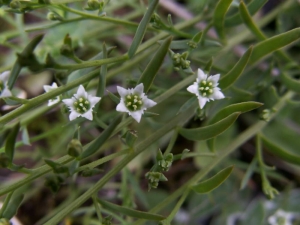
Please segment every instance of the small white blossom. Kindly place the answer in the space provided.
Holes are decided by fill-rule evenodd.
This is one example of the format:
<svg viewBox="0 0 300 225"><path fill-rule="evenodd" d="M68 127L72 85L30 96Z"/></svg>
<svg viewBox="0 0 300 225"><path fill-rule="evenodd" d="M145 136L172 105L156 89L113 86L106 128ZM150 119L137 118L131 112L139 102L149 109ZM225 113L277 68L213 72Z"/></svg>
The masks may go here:
<svg viewBox="0 0 300 225"><path fill-rule="evenodd" d="M200 69L198 69L197 77L196 82L195 82L190 86L187 89L189 92L194 94L197 96L200 108L202 109L205 105L205 104L211 100L214 100L221 99L225 98L224 94L223 94L218 86L218 81L220 77L220 74L209 76L208 76Z"/></svg>
<svg viewBox="0 0 300 225"><path fill-rule="evenodd" d="M283 210L280 209L276 211L275 214L274 214L268 218L268 221L270 225L292 225L292 221L294 217L293 214L293 213L283 211Z"/></svg>
<svg viewBox="0 0 300 225"><path fill-rule="evenodd" d="M56 83L54 81L51 86L49 85L44 85L43 87L46 93L47 92L52 91L52 90L57 88L58 87ZM48 106L51 106L61 101L61 100L60 96L56 96L55 98L48 100Z"/></svg>
<svg viewBox="0 0 300 225"><path fill-rule="evenodd" d="M70 121L75 119L78 117L84 117L89 120L93 120L93 116L92 111L93 107L99 102L101 98L99 97L95 97L87 93L82 85L80 85L78 89L76 94L70 99L66 99L62 100L69 108L71 113L70 113L69 117Z"/></svg>
<svg viewBox="0 0 300 225"><path fill-rule="evenodd" d="M131 116L138 122L140 122L142 115L146 109L155 106L157 103L147 98L147 97L143 91L144 91L144 87L143 83L142 83L133 88L129 89L125 89L122 87L117 86L117 89L119 94L121 98L120 103L117 105L116 110L122 112L126 112Z"/></svg>
<svg viewBox="0 0 300 225"><path fill-rule="evenodd" d="M10 72L8 71L6 71L0 74L0 98L8 97L12 96L12 94L8 87L7 83L8 81L9 75L10 77Z"/></svg>

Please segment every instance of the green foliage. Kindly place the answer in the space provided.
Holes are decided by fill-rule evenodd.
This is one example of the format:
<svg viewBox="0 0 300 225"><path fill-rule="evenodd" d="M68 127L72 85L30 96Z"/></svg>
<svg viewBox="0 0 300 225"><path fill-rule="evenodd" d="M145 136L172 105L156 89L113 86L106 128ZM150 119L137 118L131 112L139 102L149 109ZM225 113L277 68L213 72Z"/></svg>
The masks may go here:
<svg viewBox="0 0 300 225"><path fill-rule="evenodd" d="M295 224L299 223L299 167L299 74L300 4L294 0L281 1L274 5L267 0L193 0L167 3L162 1L64 0L12 1L0 0L0 48L0 171L1 177L0 196L4 206L0 210L0 224L8 224L10 219L17 216L22 223L51 225L60 223L141 225L166 224L212 225L235 224L247 225L266 224L280 212ZM198 73L198 67L206 74Z"/></svg>

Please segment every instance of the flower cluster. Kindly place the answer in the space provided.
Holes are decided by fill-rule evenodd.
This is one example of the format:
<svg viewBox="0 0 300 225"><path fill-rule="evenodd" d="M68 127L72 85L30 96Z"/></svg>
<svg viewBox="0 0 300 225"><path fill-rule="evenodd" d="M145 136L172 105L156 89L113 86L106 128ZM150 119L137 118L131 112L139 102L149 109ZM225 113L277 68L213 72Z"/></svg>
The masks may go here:
<svg viewBox="0 0 300 225"><path fill-rule="evenodd" d="M157 103L147 97L147 96L144 92L144 86L142 82L134 88L126 89L117 85L117 90L121 98L119 103L116 108L117 111L128 113L132 118L138 122L140 122L141 118L144 113L144 111L156 105ZM218 86L219 74L210 76L206 75L201 69L198 69L196 82L187 88L188 91L196 95L198 99L201 110L205 105L205 104L211 100L221 99L225 97ZM82 85L80 85L76 94L74 94L72 98L62 100L66 104L70 111L69 119L73 120L79 117L84 117L89 120L93 120L93 115L92 110L101 98L92 96L87 93ZM2 91L2 95L8 95L12 93L6 88L8 72L5 72L0 75L1 82L0 91ZM47 93L58 87L56 83L54 83L50 86L48 85L44 85L44 89ZM48 105L49 106L53 105L61 101L60 97L58 95L56 98L49 100ZM169 166L163 161L162 166L167 168Z"/></svg>

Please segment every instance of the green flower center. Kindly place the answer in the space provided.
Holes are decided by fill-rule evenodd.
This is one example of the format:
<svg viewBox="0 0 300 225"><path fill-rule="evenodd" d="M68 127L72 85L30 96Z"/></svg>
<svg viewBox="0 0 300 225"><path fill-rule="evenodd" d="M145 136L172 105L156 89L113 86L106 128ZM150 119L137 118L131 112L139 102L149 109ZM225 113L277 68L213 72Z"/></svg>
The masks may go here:
<svg viewBox="0 0 300 225"><path fill-rule="evenodd" d="M277 224L280 225L284 225L286 221L287 220L283 217L278 217L277 220Z"/></svg>
<svg viewBox="0 0 300 225"><path fill-rule="evenodd" d="M211 95L213 92L213 83L209 81L203 80L199 83L199 92L201 96L205 97Z"/></svg>
<svg viewBox="0 0 300 225"><path fill-rule="evenodd" d="M86 99L82 97L81 96L78 100L73 103L75 109L78 113L82 114L86 112L90 109L90 102Z"/></svg>
<svg viewBox="0 0 300 225"><path fill-rule="evenodd" d="M142 97L141 99L138 95L134 94L131 94L126 96L124 102L125 100L125 104L128 110L129 109L131 111L135 111L140 110L143 104Z"/></svg>

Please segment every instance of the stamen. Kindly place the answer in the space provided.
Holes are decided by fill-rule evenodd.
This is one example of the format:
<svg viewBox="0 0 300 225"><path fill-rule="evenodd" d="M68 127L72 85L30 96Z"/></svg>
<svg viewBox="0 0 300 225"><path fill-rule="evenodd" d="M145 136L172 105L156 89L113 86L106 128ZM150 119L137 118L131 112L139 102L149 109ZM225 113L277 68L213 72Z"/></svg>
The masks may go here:
<svg viewBox="0 0 300 225"><path fill-rule="evenodd" d="M83 103L78 104L81 106L83 106Z"/></svg>
<svg viewBox="0 0 300 225"><path fill-rule="evenodd" d="M83 109L84 111L88 111L87 110L84 106Z"/></svg>
<svg viewBox="0 0 300 225"><path fill-rule="evenodd" d="M136 95L134 95L134 98L137 99L139 97Z"/></svg>
<svg viewBox="0 0 300 225"><path fill-rule="evenodd" d="M137 106L135 105L133 105L134 110L138 109L137 108Z"/></svg>
<svg viewBox="0 0 300 225"><path fill-rule="evenodd" d="M207 87L206 86L205 90L209 90L211 88Z"/></svg>
<svg viewBox="0 0 300 225"><path fill-rule="evenodd" d="M131 96L129 95L126 97L129 99L131 99Z"/></svg>
<svg viewBox="0 0 300 225"><path fill-rule="evenodd" d="M212 86L212 82L209 82L208 85L211 86Z"/></svg>
<svg viewBox="0 0 300 225"><path fill-rule="evenodd" d="M200 87L199 90L204 90L204 87Z"/></svg>
<svg viewBox="0 0 300 225"><path fill-rule="evenodd" d="M80 97L79 102L83 102L83 98L81 98Z"/></svg>
<svg viewBox="0 0 300 225"><path fill-rule="evenodd" d="M74 105L77 105L79 103L75 102L74 101Z"/></svg>
<svg viewBox="0 0 300 225"><path fill-rule="evenodd" d="M205 91L202 95L205 97L206 95Z"/></svg>
<svg viewBox="0 0 300 225"><path fill-rule="evenodd" d="M214 92L213 91L211 88L209 91L210 94Z"/></svg>
<svg viewBox="0 0 300 225"><path fill-rule="evenodd" d="M89 101L85 101L85 104L89 104Z"/></svg>
<svg viewBox="0 0 300 225"><path fill-rule="evenodd" d="M203 79L202 84L206 85L207 82L204 80Z"/></svg>
<svg viewBox="0 0 300 225"><path fill-rule="evenodd" d="M142 104L142 101L138 101L139 104Z"/></svg>
<svg viewBox="0 0 300 225"><path fill-rule="evenodd" d="M127 106L129 106L133 103L129 102L128 101Z"/></svg>
<svg viewBox="0 0 300 225"><path fill-rule="evenodd" d="M135 103L138 101L135 97L134 102Z"/></svg>

